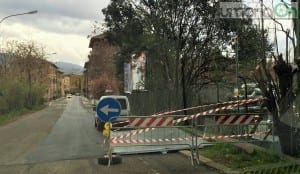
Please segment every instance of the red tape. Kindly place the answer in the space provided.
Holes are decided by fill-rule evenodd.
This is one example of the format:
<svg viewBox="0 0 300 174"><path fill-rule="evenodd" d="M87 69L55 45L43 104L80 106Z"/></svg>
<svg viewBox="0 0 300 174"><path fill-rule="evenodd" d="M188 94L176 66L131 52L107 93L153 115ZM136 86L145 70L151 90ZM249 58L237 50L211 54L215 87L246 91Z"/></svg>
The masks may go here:
<svg viewBox="0 0 300 174"><path fill-rule="evenodd" d="M190 119L194 119L200 117L198 116L203 116L205 115L214 113L220 111L226 110L239 106L246 104L253 103L264 100L264 98L257 98L256 99L252 99L236 101L233 102L237 104L234 104L230 105L221 107L214 109L213 109L196 114L175 120L173 122L174 124L186 121ZM145 129L141 129L137 131L131 132L126 134L120 135L112 139L124 138L125 137L129 137L134 135L151 131L155 129L156 128L147 128ZM232 102L234 101L229 101ZM224 103L226 103L225 101ZM214 105L216 105L215 103ZM204 106L206 106L205 104ZM174 110L173 112L175 112Z"/></svg>
<svg viewBox="0 0 300 174"><path fill-rule="evenodd" d="M185 141L190 141L194 138L192 137L186 137L184 138L167 138L149 139L117 139L111 138L111 141L110 139L111 144L141 144L158 143L166 142L173 143ZM243 137L247 137L256 135L260 135L268 133L268 131L264 131L262 132L258 132L250 134L229 135L212 136L198 137L198 140L206 140L219 139L236 138Z"/></svg>

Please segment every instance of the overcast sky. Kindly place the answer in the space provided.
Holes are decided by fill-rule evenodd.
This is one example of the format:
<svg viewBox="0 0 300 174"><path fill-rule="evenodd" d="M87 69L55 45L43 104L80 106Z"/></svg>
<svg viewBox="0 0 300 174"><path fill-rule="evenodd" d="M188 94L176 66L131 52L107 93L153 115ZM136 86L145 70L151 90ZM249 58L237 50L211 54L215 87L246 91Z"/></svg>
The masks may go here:
<svg viewBox="0 0 300 174"><path fill-rule="evenodd" d="M45 47L47 53L49 53L48 60L55 62L56 61L62 61L74 63L83 66L85 61L87 60L87 56L90 50L88 47L89 41L87 35L91 34L93 22L96 20L100 22L104 20L104 17L101 10L109 4L110 0L0 0L0 19L10 15L26 12L34 10L38 10L37 14L17 16L5 19L0 25L0 44L3 45L6 41L11 40L26 41L31 40ZM284 42L280 42L281 48L284 48ZM284 36L281 32L279 35ZM266 20L267 25L268 27L268 22ZM283 21L285 24L287 21ZM55 52L56 54L50 54Z"/></svg>
<svg viewBox="0 0 300 174"><path fill-rule="evenodd" d="M0 44L3 45L6 41L11 40L26 41L31 40L44 46L48 55L50 61L62 61L74 63L83 66L85 61L87 60L87 56L90 50L88 47L89 41L87 35L91 34L93 24L95 20L99 21L103 21L104 17L101 11L104 8L109 4L110 0L0 0L0 19L1 19L9 15L17 14L34 10L38 10L37 14L17 16L8 18L0 24Z"/></svg>

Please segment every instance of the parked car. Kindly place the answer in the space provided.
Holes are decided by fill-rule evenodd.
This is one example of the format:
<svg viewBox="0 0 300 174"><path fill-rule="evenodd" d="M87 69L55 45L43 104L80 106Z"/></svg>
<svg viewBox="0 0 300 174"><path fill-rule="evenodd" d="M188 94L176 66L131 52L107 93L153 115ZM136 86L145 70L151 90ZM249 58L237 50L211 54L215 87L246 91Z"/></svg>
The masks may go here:
<svg viewBox="0 0 300 174"><path fill-rule="evenodd" d="M102 100L108 98L112 98L118 101L121 107L121 110L120 115L117 120L114 121L114 123L120 123L120 127L121 126L128 124L129 123L121 123L127 120L127 118L122 118L122 116L129 116L130 114L130 106L129 101L127 97L128 96L114 95L105 95L107 96L103 96L99 99L98 103ZM102 131L104 126L105 122L101 121L96 111L95 115L95 119L94 126L100 131Z"/></svg>

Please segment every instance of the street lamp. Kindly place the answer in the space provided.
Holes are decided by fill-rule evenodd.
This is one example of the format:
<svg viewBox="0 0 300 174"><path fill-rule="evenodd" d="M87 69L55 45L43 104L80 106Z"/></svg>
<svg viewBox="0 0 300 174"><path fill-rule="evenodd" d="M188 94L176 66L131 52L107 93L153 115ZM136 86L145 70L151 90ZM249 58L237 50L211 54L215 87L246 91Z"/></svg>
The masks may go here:
<svg viewBox="0 0 300 174"><path fill-rule="evenodd" d="M31 11L23 13L15 14L7 16L1 19L0 22L1 23L6 19L11 17L23 15L30 14L34 14L38 12L37 10L32 10L34 11Z"/></svg>
<svg viewBox="0 0 300 174"><path fill-rule="evenodd" d="M58 53L54 52L51 52L53 53L46 53L45 57L46 56L55 55Z"/></svg>
<svg viewBox="0 0 300 174"><path fill-rule="evenodd" d="M5 17L0 20L0 24L6 19L11 17L23 15L30 14L34 14L38 12L37 10L32 10L34 11L31 11L23 13L16 14L10 15ZM3 94L0 90L0 96L3 96Z"/></svg>
<svg viewBox="0 0 300 174"><path fill-rule="evenodd" d="M234 91L234 95L237 96L238 96L238 81L239 67L238 52L238 36L236 32L232 32L230 35L231 37L231 41L232 49L234 49L235 55L236 71L236 86Z"/></svg>

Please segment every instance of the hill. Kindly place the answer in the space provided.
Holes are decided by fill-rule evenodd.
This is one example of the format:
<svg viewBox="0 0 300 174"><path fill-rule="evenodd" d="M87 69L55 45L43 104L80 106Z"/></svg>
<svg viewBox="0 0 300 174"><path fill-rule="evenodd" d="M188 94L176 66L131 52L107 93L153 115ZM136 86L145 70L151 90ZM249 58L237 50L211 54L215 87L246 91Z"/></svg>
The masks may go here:
<svg viewBox="0 0 300 174"><path fill-rule="evenodd" d="M59 70L65 74L74 74L81 75L83 72L84 68L81 66L76 64L65 62L56 62L54 63L59 69Z"/></svg>

